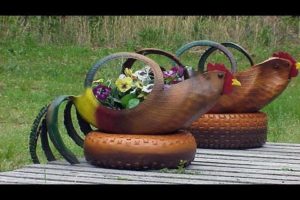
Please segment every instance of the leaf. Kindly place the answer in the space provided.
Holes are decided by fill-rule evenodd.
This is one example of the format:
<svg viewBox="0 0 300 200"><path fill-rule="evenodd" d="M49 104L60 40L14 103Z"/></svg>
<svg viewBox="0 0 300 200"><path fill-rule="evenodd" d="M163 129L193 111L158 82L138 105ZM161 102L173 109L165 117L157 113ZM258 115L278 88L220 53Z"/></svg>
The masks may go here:
<svg viewBox="0 0 300 200"><path fill-rule="evenodd" d="M136 98L136 95L134 94L130 94L130 93L122 97L120 101L122 102L120 102L125 109L127 107L130 100Z"/></svg>
<svg viewBox="0 0 300 200"><path fill-rule="evenodd" d="M136 98L131 99L129 100L126 108L130 108L129 109L136 107L140 102L140 100Z"/></svg>

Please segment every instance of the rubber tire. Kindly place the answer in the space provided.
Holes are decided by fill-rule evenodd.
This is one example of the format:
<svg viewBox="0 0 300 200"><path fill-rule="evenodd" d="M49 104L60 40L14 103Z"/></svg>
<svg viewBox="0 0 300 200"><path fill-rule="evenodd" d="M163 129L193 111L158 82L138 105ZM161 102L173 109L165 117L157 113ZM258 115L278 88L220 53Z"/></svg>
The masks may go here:
<svg viewBox="0 0 300 200"><path fill-rule="evenodd" d="M184 165L185 166L189 165L194 159L196 152L196 141L190 132L184 131L179 131L173 134L163 135L140 135L118 134L111 134L93 131L86 136L84 143L84 154L87 162L105 168L128 169L142 170L149 169L176 168L179 166L182 161L186 161Z"/></svg>
<svg viewBox="0 0 300 200"><path fill-rule="evenodd" d="M199 148L230 149L240 149L260 147L264 145L267 139L267 115L262 112L258 112L254 113L243 113L221 114L206 114L202 116L191 125L187 130L191 132L194 136L196 140L198 149Z"/></svg>

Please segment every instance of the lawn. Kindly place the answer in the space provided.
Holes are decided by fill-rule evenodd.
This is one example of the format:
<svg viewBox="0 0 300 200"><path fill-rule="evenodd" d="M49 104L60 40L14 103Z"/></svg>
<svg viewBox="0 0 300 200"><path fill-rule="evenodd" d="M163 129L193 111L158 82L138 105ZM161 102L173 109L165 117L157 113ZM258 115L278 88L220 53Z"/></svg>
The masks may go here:
<svg viewBox="0 0 300 200"><path fill-rule="evenodd" d="M33 43L7 42L0 42L0 106L0 171L5 171L14 169L31 163L28 147L28 143L29 135L32 123L41 107L45 105L59 95L67 94L80 94L83 90L83 84L86 73L91 66L98 60L114 52L127 51L134 51L130 48L92 48L76 46L42 45ZM300 88L300 79L299 77L292 80L286 90L273 102L262 110L268 114L269 122L268 141L277 142L300 143L300 98L299 92ZM275 49L259 47L252 52L255 62L260 62L268 58ZM64 137L68 147L79 156L83 155L82 149L76 146L68 137ZM300 46L283 46L280 50L285 50L296 56L296 58L300 58ZM192 54L182 58L183 63L194 66L197 61ZM246 68L248 65L247 61L237 54L237 58L240 68ZM224 59L216 55L215 58L218 61ZM60 127L62 134L66 134L61 125ZM39 155L42 155L40 146L38 146L39 151ZM177 49L164 49L173 52ZM45 162L44 158L41 162Z"/></svg>

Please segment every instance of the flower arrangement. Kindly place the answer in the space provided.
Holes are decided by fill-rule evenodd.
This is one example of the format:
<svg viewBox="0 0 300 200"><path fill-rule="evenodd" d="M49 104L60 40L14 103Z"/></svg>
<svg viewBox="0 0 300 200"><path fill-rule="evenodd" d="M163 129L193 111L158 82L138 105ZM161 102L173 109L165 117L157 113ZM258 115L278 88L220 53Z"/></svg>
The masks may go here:
<svg viewBox="0 0 300 200"><path fill-rule="evenodd" d="M130 68L125 68L124 73L120 74L117 80L113 84L111 80L106 80L100 79L93 82L93 93L100 103L111 109L117 109L117 110L134 108L140 103L147 98L147 95L152 91L154 84L154 76L149 66L146 66L140 70L133 72ZM178 83L184 80L184 67L175 66L168 70L162 69L165 86L165 90L172 84Z"/></svg>

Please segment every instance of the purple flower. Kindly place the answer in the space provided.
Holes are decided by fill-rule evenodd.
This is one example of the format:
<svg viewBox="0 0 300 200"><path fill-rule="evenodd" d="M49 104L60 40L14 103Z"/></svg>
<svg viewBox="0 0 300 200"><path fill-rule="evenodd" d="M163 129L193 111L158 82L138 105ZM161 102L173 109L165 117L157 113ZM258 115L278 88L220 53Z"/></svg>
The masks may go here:
<svg viewBox="0 0 300 200"><path fill-rule="evenodd" d="M172 70L167 70L169 71L163 71L163 78L164 78L167 79L165 78L175 77L176 74L177 73Z"/></svg>
<svg viewBox="0 0 300 200"><path fill-rule="evenodd" d="M106 99L110 94L111 90L112 89L104 85L99 84L98 86L97 84L97 86L93 88L93 92L95 96L98 100L106 100Z"/></svg>
<svg viewBox="0 0 300 200"><path fill-rule="evenodd" d="M184 72L184 68L179 66L175 66L171 68L171 72L172 71L178 75L179 77L183 76Z"/></svg>

